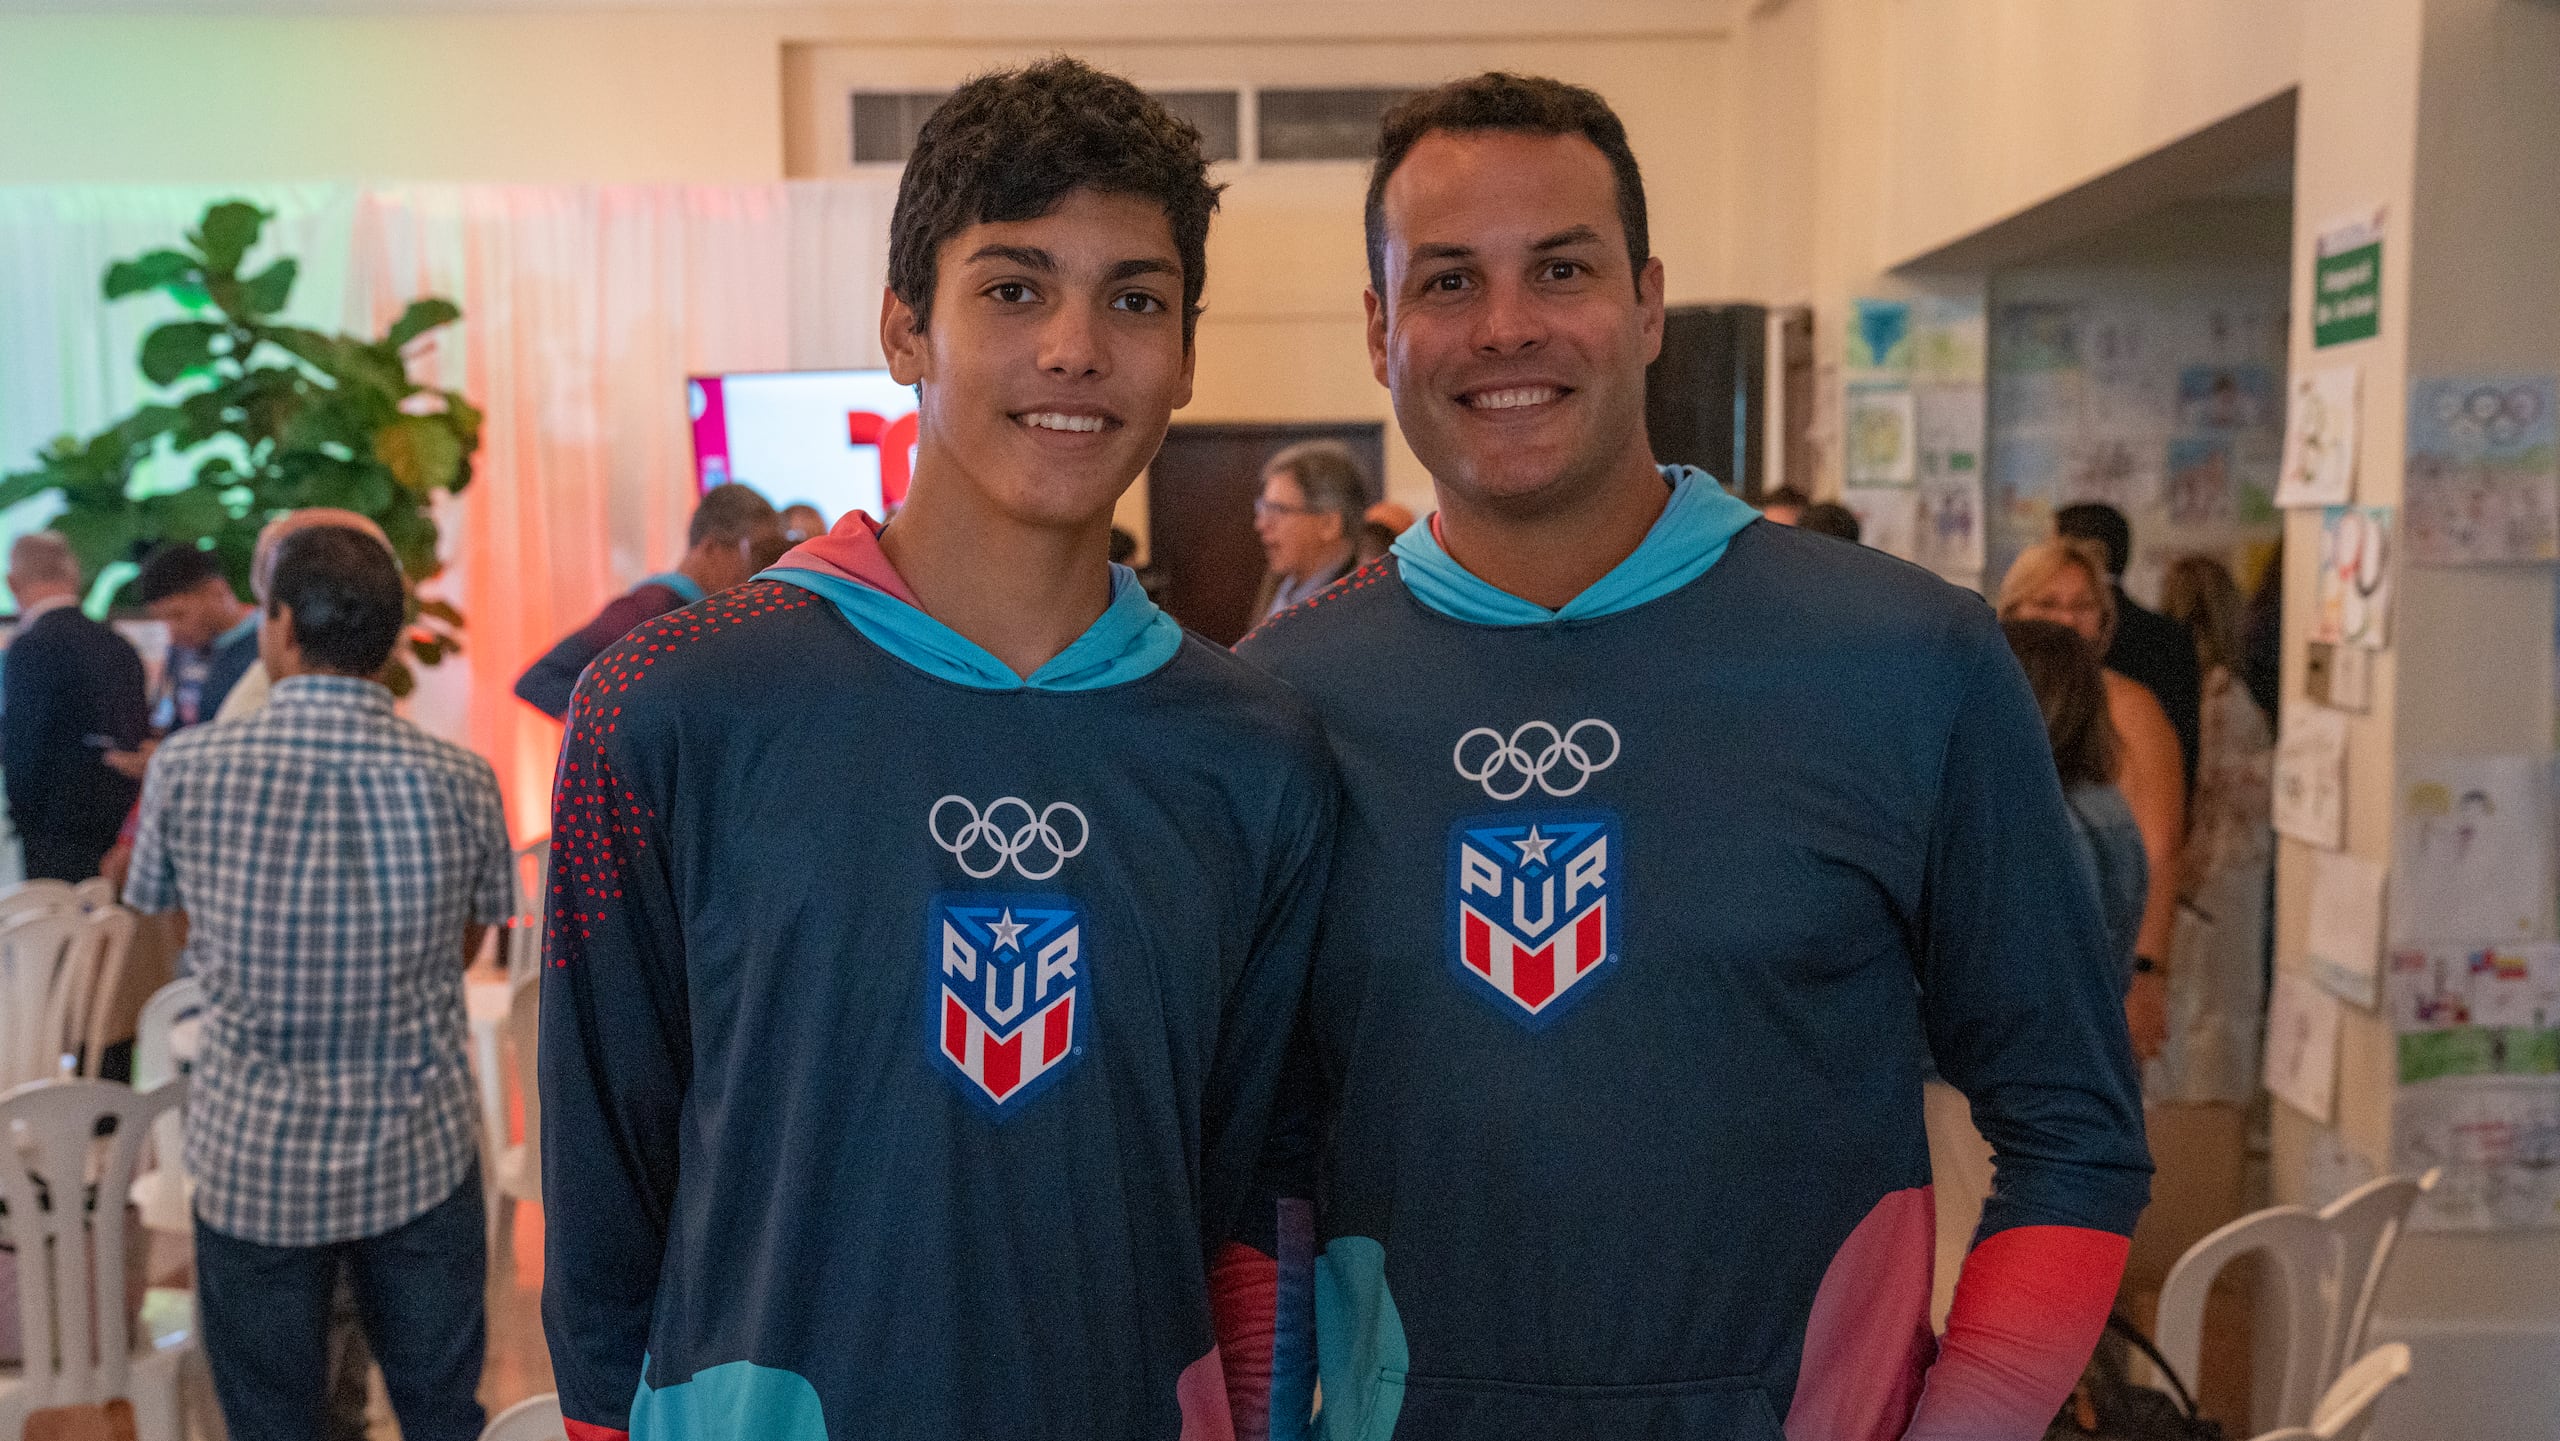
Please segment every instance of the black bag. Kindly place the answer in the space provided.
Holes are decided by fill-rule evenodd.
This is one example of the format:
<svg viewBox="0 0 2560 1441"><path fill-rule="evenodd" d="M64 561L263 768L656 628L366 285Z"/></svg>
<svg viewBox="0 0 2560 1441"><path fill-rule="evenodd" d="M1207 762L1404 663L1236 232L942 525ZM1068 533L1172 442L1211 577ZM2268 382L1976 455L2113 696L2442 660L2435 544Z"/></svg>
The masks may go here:
<svg viewBox="0 0 2560 1441"><path fill-rule="evenodd" d="M2197 1415L2195 1403L2184 1382L2143 1332L2119 1315L2110 1314L2105 1331L2080 1382L2045 1435L2051 1441L2227 1441L2221 1424ZM2166 1380L2175 1395L2132 1381L2127 1353L2138 1349Z"/></svg>

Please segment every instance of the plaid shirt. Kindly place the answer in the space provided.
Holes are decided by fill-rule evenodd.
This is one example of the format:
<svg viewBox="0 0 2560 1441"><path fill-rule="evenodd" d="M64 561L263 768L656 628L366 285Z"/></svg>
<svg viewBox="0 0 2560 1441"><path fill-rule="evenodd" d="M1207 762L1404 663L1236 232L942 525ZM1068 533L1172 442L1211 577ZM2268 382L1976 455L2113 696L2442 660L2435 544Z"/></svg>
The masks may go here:
<svg viewBox="0 0 2560 1441"><path fill-rule="evenodd" d="M387 1233L455 1193L477 1157L476 1097L469 1070L461 945L467 922L499 923L513 911L513 859L495 775L487 762L396 717L390 692L368 680L311 674L277 682L267 709L244 720L197 727L168 739L150 764L126 900L142 912L182 908L191 922L182 965L202 982L209 1006L185 1122L185 1164L197 1183L195 1211L216 1232L269 1246L308 1246Z"/></svg>

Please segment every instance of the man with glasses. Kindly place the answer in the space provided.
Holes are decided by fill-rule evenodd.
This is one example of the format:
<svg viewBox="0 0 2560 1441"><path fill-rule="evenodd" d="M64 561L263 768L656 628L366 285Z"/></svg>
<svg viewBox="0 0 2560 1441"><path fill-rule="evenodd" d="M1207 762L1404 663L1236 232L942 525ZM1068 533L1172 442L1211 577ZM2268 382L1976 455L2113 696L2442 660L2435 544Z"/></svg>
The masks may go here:
<svg viewBox="0 0 2560 1441"><path fill-rule="evenodd" d="M1280 450L1264 467L1262 490L1254 505L1256 533L1266 552L1268 570L1251 616L1254 625L1308 598L1345 576L1352 568L1370 494L1367 479L1349 449L1334 441L1309 441Z"/></svg>

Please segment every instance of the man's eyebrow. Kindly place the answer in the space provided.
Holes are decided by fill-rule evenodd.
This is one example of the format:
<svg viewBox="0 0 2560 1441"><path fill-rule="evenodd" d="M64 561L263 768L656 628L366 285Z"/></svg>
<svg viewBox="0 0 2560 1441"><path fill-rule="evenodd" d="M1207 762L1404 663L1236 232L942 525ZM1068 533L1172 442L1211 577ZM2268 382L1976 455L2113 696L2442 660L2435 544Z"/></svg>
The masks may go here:
<svg viewBox="0 0 2560 1441"><path fill-rule="evenodd" d="M1024 268L1044 273L1054 273L1058 268L1054 256L1044 249L1000 244L991 244L981 248L967 258L966 265L988 260L1009 262Z"/></svg>
<svg viewBox="0 0 2560 1441"><path fill-rule="evenodd" d="M1471 258L1475 253L1471 247L1449 242L1431 242L1415 245L1409 253L1409 259L1416 262L1434 260Z"/></svg>
<svg viewBox="0 0 2560 1441"><path fill-rule="evenodd" d="M1571 227L1537 242L1531 247L1532 251L1542 253L1579 244L1598 243L1601 239L1599 232L1592 226L1585 224Z"/></svg>
<svg viewBox="0 0 2560 1441"><path fill-rule="evenodd" d="M1122 261L1113 266L1107 280L1114 283L1144 275L1163 275L1179 279L1181 272L1177 264L1158 258L1135 258Z"/></svg>

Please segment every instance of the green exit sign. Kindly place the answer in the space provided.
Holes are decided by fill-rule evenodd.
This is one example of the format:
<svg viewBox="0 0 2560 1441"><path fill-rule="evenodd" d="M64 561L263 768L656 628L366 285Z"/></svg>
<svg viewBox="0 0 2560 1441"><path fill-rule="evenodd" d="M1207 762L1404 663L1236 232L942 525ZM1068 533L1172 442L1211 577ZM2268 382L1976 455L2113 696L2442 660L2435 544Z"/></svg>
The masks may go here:
<svg viewBox="0 0 2560 1441"><path fill-rule="evenodd" d="M2322 347L2375 337L2379 331L2382 250L2382 216L2377 213L2370 221L2338 227L2320 236L2315 265L2312 323L2315 346Z"/></svg>

